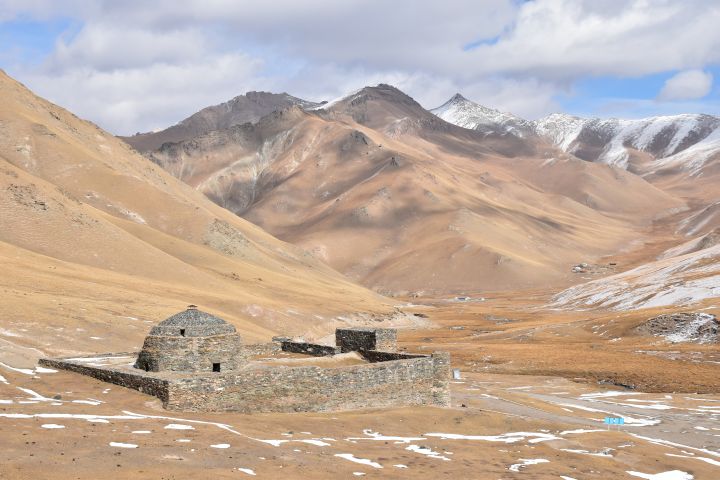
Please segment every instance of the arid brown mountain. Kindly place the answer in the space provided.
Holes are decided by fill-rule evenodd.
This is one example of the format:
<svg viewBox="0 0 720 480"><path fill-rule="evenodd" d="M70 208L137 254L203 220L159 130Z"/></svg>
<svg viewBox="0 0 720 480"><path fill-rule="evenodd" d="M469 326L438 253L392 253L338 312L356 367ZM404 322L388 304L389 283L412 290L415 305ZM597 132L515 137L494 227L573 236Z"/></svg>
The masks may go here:
<svg viewBox="0 0 720 480"><path fill-rule="evenodd" d="M240 95L227 102L205 108L178 123L164 130L157 132L139 133L133 136L121 138L141 152L147 152L160 148L165 142L180 142L215 130L227 128L249 122L255 122L271 112L295 105L305 108L311 108L320 105L284 93L278 94L266 92L249 92L244 95Z"/></svg>
<svg viewBox="0 0 720 480"><path fill-rule="evenodd" d="M579 262L596 260L646 236L653 220L684 204L625 170L579 160L535 136L526 138L500 131L478 131L455 126L428 112L404 93L388 85L369 87L311 110L294 107L270 114L258 122L216 130L182 142L168 144L149 154L150 158L215 201L284 240L295 243L347 275L378 291L396 293L441 294L572 283L571 266Z"/></svg>
<svg viewBox="0 0 720 480"><path fill-rule="evenodd" d="M4 73L0 73L0 260L3 266L1 316L16 332L33 331L32 337L18 333L12 339L12 348L36 348L46 344L47 353L106 350L140 343L147 327L143 320L154 321L193 302L234 322L247 339L268 338L274 332L295 334L327 330L337 315L351 316L355 313L382 314L395 311L388 301L349 281L302 250L271 237L261 229L213 203L103 130L36 96ZM112 339L126 338L128 344L93 346L96 339L113 329Z"/></svg>

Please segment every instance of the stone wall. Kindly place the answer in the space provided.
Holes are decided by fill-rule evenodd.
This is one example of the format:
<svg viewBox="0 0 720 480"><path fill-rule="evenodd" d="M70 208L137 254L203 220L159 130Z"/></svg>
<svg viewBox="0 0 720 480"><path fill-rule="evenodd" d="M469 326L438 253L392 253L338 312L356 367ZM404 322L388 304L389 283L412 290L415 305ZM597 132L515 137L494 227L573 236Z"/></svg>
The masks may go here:
<svg viewBox="0 0 720 480"><path fill-rule="evenodd" d="M245 344L241 346L240 351L240 356L242 357L249 358L254 356L271 355L280 351L281 351L281 344L277 342L273 341L273 342L264 343L260 344Z"/></svg>
<svg viewBox="0 0 720 480"><path fill-rule="evenodd" d="M142 371L136 373L107 367L97 367L85 364L59 359L40 359L39 365L51 368L70 371L92 377L102 381L137 390L143 393L160 398L164 404L168 402L168 389L169 381L165 379L155 378Z"/></svg>
<svg viewBox="0 0 720 480"><path fill-rule="evenodd" d="M359 352L367 361L372 363L389 361L429 357L431 355L421 354L414 354L399 352L391 352L371 350L363 350Z"/></svg>
<svg viewBox="0 0 720 480"><path fill-rule="evenodd" d="M340 353L340 349L339 347L301 342L287 341L282 341L281 346L282 351L306 354L314 356L331 356Z"/></svg>
<svg viewBox="0 0 720 480"><path fill-rule="evenodd" d="M386 362L335 368L322 368L313 366L293 367L261 367L244 370L240 375L226 374L177 379L169 385L169 395L166 408L187 411L234 411L247 413L256 412L324 411L420 405L449 406L450 356L445 353L434 353L433 355Z"/></svg>
<svg viewBox="0 0 720 480"><path fill-rule="evenodd" d="M336 345L340 347L343 353L353 351L369 350L396 351L397 347L397 330L389 328L356 328L340 329L336 329Z"/></svg>
<svg viewBox="0 0 720 480"><path fill-rule="evenodd" d="M235 370L245 363L245 358L241 354L241 338L236 334L229 334L204 337L160 336L148 335L141 350L135 367L149 371L213 372L213 364L220 364L220 371Z"/></svg>

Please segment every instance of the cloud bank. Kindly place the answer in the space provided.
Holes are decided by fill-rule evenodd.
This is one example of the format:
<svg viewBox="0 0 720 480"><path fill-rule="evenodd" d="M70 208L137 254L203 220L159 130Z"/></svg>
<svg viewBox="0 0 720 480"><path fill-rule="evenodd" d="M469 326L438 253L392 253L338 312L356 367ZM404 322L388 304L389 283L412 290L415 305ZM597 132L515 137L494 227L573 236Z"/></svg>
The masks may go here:
<svg viewBox="0 0 720 480"><path fill-rule="evenodd" d="M712 0L606 0L602 2L586 0L449 0L442 2L351 0L340 2L323 0L262 2L214 0L139 1L5 0L0 6L0 20L74 18L80 26L56 39L46 57L38 65L19 60L4 67L39 93L116 133L125 134L165 127L210 104L220 103L249 90L285 91L310 100L329 99L368 84L391 83L406 91L427 107L436 107L457 91L479 102L532 119L561 109L558 98L573 95L577 82L589 77L635 77L680 71L650 96L660 103L701 98L711 92L712 78L706 67L720 64L720 4Z"/></svg>

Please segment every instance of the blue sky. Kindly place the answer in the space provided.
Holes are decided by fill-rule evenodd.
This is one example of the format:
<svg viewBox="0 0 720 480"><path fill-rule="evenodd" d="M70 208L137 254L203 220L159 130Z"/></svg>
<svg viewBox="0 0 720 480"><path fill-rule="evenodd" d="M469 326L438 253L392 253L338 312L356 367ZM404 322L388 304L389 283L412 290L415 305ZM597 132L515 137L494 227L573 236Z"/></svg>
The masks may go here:
<svg viewBox="0 0 720 480"><path fill-rule="evenodd" d="M12 20L0 22L0 58L4 66L11 67L15 65L21 65L25 66L40 65L53 51L55 43L60 36L70 38L75 31L79 30L82 26L81 22L72 19L60 17L42 20L36 20L24 15Z"/></svg>
<svg viewBox="0 0 720 480"><path fill-rule="evenodd" d="M631 78L602 76L580 79L575 85L571 93L558 96L557 100L564 111L581 116L596 116L640 117L663 114L696 113L704 113L720 115L720 90L717 85L713 85L707 95L701 97L692 102L683 101L659 102L655 99L667 81L680 72L676 70ZM720 79L720 67L711 65L703 69L715 79Z"/></svg>
<svg viewBox="0 0 720 480"><path fill-rule="evenodd" d="M638 117L689 112L720 114L720 28L720 4L709 0L533 0L448 0L444 2L349 0L342 2L323 0L256 2L245 0L158 0L151 2L136 0L0 0L0 67L43 96L119 135L163 128L208 105L219 103L250 90L284 91L313 101L333 98L363 86L384 82L396 85L430 109L458 92L477 102L532 119L558 111L584 116Z"/></svg>

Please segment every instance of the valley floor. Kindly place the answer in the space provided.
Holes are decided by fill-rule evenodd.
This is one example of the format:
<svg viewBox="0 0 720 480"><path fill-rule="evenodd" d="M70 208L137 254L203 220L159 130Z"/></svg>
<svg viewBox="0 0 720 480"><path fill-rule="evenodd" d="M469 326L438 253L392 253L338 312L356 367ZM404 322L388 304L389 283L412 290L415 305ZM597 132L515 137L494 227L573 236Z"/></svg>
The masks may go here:
<svg viewBox="0 0 720 480"><path fill-rule="evenodd" d="M410 350L449 350L462 378L452 382L452 408L408 408L320 414L260 415L178 413L164 410L157 401L140 393L65 372L53 372L4 356L0 365L0 478L96 478L103 475L127 478L324 478L515 478L604 479L610 478L687 479L715 479L720 475L720 398L717 375L720 350L716 346L668 343L661 338L633 335L631 330L650 314L552 311L542 308L548 298L541 292L523 296L498 294L481 300L436 300L425 305L406 306L406 310L430 317L435 327L401 330L401 346ZM608 430L602 421L606 417L623 417L626 425ZM717 305L702 305L707 312L717 312Z"/></svg>
<svg viewBox="0 0 720 480"><path fill-rule="evenodd" d="M165 479L186 478L353 478L360 475L369 478L529 478L600 479L615 478L714 479L720 471L720 395L662 394L607 390L555 377L465 373L453 385L453 408L411 408L320 414L258 415L176 413L163 410L158 402L142 394L69 373L32 370L17 371L1 365L4 382L0 380L0 479L46 478L63 479L108 477ZM604 416L623 416L626 424L608 431L601 421Z"/></svg>

